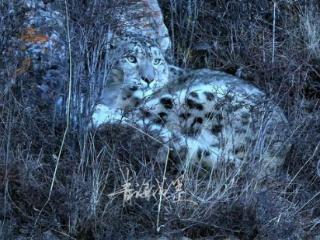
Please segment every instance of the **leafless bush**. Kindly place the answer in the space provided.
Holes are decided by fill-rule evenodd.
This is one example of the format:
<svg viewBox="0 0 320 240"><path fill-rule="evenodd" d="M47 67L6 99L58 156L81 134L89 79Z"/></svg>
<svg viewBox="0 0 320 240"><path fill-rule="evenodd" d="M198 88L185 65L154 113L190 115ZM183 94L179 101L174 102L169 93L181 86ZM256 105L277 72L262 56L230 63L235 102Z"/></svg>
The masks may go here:
<svg viewBox="0 0 320 240"><path fill-rule="evenodd" d="M316 12L319 7L319 3L315 1L206 1L199 0L191 1L181 1L177 0L169 1L160 1L165 11L165 18L175 44L173 51L175 62L184 67L206 67L220 69L239 76L256 84L267 92L271 99L280 105L286 112L292 128L291 139L293 146L286 162L286 169L294 179L284 188L298 199L305 194L311 201L302 209L312 215L317 211L319 178L317 174L317 169L319 158L319 150L318 146L320 134L319 129L319 99L318 68L319 58L317 53L318 49L318 25L319 17ZM300 191L301 184L310 186ZM299 199L304 203L307 199ZM315 224L312 230L317 229Z"/></svg>
<svg viewBox="0 0 320 240"><path fill-rule="evenodd" d="M256 83L267 91L273 92L281 85L287 91L297 87L301 89L312 88L313 92L309 92L308 97L314 96L316 92L314 88L318 85L313 77L316 73L317 66L315 62L317 58L314 54L317 40L317 31L315 21L317 17L314 12L319 8L317 1L278 1L276 5L269 1L221 1L211 2L199 0L185 1L175 0L171 1L161 1L165 12L165 16L175 45L173 50L176 61L179 65L190 67L214 67L240 76Z"/></svg>
<svg viewBox="0 0 320 240"><path fill-rule="evenodd" d="M22 75L17 88L0 94L0 166L0 238L6 239L23 237L43 238L49 234L68 239L121 239L166 236L170 239L185 236L196 238L236 236L242 239L302 239L319 235L319 177L317 173L320 140L318 66L318 3L314 1L280 1L275 5L270 1L229 1L179 0L161 1L173 41L173 58L178 65L185 67L212 67L234 73L258 85L268 93L271 99L284 108L292 127L291 139L293 146L283 171L289 173L291 178L285 173L264 183L257 179L251 170L256 168L255 163L249 161L242 171L223 165L212 173L200 168L192 168L183 173L178 172L171 155L167 167L157 159L160 143L150 138L151 132L141 133L130 127L108 125L101 129L89 131L85 128L98 93L108 76L110 57L105 46L110 25L113 1L69 1L72 52L73 108L78 125L68 132L50 201L44 206L47 199L65 126L64 120L57 122L45 106L30 109L19 95L31 84L30 75ZM0 60L0 75L3 82L10 81L10 74L19 68L16 56L8 53L8 44L13 30L19 30L15 10L19 9L15 2L0 0L0 49L3 56ZM55 1L56 7L64 12L63 1ZM164 194L160 202L160 194Z"/></svg>

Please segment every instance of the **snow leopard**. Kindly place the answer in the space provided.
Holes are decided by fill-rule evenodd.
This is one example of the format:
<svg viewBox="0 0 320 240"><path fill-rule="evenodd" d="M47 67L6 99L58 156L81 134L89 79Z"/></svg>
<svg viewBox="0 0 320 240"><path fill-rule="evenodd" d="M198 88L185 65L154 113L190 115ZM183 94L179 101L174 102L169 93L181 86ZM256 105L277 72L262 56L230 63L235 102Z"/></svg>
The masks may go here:
<svg viewBox="0 0 320 240"><path fill-rule="evenodd" d="M180 168L185 169L196 165L209 170L215 169L223 162L230 163L236 166L253 158L262 165L264 175L275 174L282 165L290 145L287 141L288 131L288 122L281 109L270 101L263 92L253 85L237 77L221 72L208 69L192 70L184 70L169 65L159 47L149 40L137 38L126 38L117 42L118 46L115 48L117 58L111 72L111 76L104 88L100 104L93 115L96 126L104 122L101 117L119 116L118 120L130 114L126 121L135 121L142 129L146 126L159 133L165 146L171 146L178 159L181 159Z"/></svg>
<svg viewBox="0 0 320 240"><path fill-rule="evenodd" d="M241 79L223 72L206 69L189 71L171 81L146 99L139 109L140 118L160 131L169 131L169 141L183 161L184 168L200 164L203 169L211 170L217 168L221 162L230 163L237 168L248 161L253 159L258 163L260 178L269 175L275 175L283 164L290 147L289 136L289 124L282 110L267 97L265 93L253 85Z"/></svg>
<svg viewBox="0 0 320 240"><path fill-rule="evenodd" d="M109 52L108 53L110 64L109 76L103 87L102 93L98 102L99 102L93 115L94 125L98 125L111 118L122 118L122 115L127 113L141 104L142 100L158 89L167 84L169 80L181 74L184 71L179 68L169 65L166 60L163 51L156 41L148 38L131 35L129 36L113 38L108 45ZM103 111L105 115L97 113Z"/></svg>

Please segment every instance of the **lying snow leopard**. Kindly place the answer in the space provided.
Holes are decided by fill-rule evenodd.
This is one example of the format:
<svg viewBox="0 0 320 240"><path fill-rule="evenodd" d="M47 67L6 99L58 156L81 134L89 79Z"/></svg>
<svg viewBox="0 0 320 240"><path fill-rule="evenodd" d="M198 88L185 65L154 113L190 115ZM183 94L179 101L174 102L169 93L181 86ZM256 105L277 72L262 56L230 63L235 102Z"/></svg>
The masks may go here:
<svg viewBox="0 0 320 240"><path fill-rule="evenodd" d="M238 78L221 72L205 69L186 72L168 65L162 53L155 43L148 40L130 37L118 41L114 49L116 60L110 77L103 91L101 102L93 115L93 121L96 126L111 119L121 119L129 114L132 118L126 121L135 121L142 127L147 125L154 129L159 130L164 142L172 146L181 158L185 168L198 163L205 168L214 169L222 162L226 161L238 165L247 159L254 157L262 162L266 174L275 173L282 164L288 149L284 132L288 127L287 121L281 110L266 99L264 93L255 87ZM247 150L252 146L252 151Z"/></svg>
<svg viewBox="0 0 320 240"><path fill-rule="evenodd" d="M146 122L161 130L170 131L170 140L177 152L185 159L185 167L196 164L200 164L205 168L214 169L222 162L231 162L237 166L249 159L255 158L263 169L263 175L274 174L283 163L290 146L288 139L289 130L288 122L281 109L270 101L261 90L239 78L222 72L205 69L192 70L171 81L165 86L152 94L139 109L141 118Z"/></svg>

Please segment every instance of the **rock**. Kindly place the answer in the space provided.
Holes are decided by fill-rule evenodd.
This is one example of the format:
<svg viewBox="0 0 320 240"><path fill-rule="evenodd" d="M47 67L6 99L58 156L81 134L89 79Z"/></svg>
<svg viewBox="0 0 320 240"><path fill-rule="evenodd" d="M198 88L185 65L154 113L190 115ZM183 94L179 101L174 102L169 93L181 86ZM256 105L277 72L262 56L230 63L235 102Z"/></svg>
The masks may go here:
<svg viewBox="0 0 320 240"><path fill-rule="evenodd" d="M5 51L1 54L5 57L4 62L12 68L5 72L8 80L5 84L4 94L11 90L9 89L20 88L15 92L20 92L19 100L25 106L35 107L35 106L51 104L62 94L67 74L66 68L67 64L65 29L65 19L63 15L56 10L50 5L45 6L42 1L22 0L15 2L10 13L15 20L12 27L17 30L7 39ZM5 73L0 68L0 74ZM9 24L12 20L8 19Z"/></svg>
<svg viewBox="0 0 320 240"><path fill-rule="evenodd" d="M0 77L4 79L10 78L4 84L5 93L16 86L23 86L21 99L24 99L24 103L32 108L36 106L54 106L64 112L63 107L54 105L64 99L65 101L68 78L68 65L69 63L65 15L63 8L58 10L54 7L59 5L54 4L50 1L18 0L15 6L11 6L12 10L12 16L16 21L12 27L13 29L17 29L17 33L13 35L9 33L10 37L8 46L1 55L6 56L10 52L17 63L15 64L13 59L9 59L5 60L12 70L7 71L9 76L1 76L5 73L0 68ZM163 17L157 1L155 0L140 0L134 1L120 0L113 4L112 11L111 22L116 23L111 28L111 32L117 35L128 35L132 34L142 36L149 37L158 41L164 51L168 49L171 44L167 29L163 22ZM73 20L70 19L70 26L72 29ZM84 85L87 83L81 82L80 85ZM71 41L78 41L76 38ZM9 24L13 21L8 20Z"/></svg>
<svg viewBox="0 0 320 240"><path fill-rule="evenodd" d="M164 52L171 47L171 41L169 36L167 27L164 25L162 13L157 0L137 0L133 1L123 0L118 0L116 6L114 9L116 23L114 27L112 27L117 35L125 35L132 34L140 36L144 36L148 37L157 41Z"/></svg>

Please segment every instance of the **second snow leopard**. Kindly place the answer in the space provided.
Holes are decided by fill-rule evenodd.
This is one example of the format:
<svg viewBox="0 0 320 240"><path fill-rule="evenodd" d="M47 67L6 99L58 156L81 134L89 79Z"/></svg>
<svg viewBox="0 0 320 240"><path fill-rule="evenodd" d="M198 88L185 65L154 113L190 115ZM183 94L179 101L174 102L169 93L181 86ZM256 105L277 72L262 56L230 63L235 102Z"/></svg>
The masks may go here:
<svg viewBox="0 0 320 240"><path fill-rule="evenodd" d="M238 78L221 72L205 69L170 75L170 69L175 69L167 64L159 48L154 44L145 39L127 38L117 44L122 48L117 50L120 54L113 70L113 75L105 87L103 94L104 104L113 110L111 114L117 112L120 116L130 114L141 127L147 125L154 129L159 130L164 142L173 147L182 162L183 169L195 165L199 165L206 169L216 169L221 162L231 162L237 166L249 159L255 159L263 169L263 175L275 174L283 163L290 145L287 141L288 123L281 109L267 100L264 93L252 85ZM95 112L94 118L98 119L99 113Z"/></svg>

